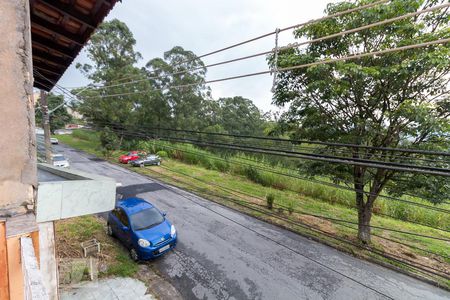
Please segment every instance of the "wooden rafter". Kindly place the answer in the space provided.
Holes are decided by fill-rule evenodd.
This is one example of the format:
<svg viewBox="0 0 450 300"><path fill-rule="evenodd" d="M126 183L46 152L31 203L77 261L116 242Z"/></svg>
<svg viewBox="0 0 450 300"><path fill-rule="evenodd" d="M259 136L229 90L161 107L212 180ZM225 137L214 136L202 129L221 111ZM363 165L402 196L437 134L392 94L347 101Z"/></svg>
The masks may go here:
<svg viewBox="0 0 450 300"><path fill-rule="evenodd" d="M30 15L33 61L34 69L43 76L51 80L51 83L42 78L36 77L34 86L49 91L60 78L86 43L94 30L118 1L116 0L84 0L81 2L78 0L30 0Z"/></svg>
<svg viewBox="0 0 450 300"><path fill-rule="evenodd" d="M81 38L77 35L70 32L69 32L60 26L57 26L57 24L54 24L34 14L32 14L30 18L32 26L34 26L43 30L59 36L68 40L78 45L82 46L84 43L83 39Z"/></svg>
<svg viewBox="0 0 450 300"><path fill-rule="evenodd" d="M39 0L39 2L44 3L49 7L50 7L59 12L62 14L67 15L83 24L87 25L90 29L95 29L97 25L92 18L81 13L74 8L73 5L64 3L65 2L57 1L43 0Z"/></svg>

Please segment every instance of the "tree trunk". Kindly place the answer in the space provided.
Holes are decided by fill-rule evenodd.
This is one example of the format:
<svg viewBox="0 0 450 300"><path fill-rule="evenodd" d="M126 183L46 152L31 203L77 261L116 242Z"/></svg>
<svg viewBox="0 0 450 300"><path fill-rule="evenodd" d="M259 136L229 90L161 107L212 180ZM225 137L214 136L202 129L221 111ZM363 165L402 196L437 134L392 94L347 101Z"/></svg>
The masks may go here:
<svg viewBox="0 0 450 300"><path fill-rule="evenodd" d="M122 144L124 135L123 136L123 131L122 131L120 136L119 147L118 146L119 150L122 148Z"/></svg>
<svg viewBox="0 0 450 300"><path fill-rule="evenodd" d="M365 202L365 196L364 187L365 189L364 180L365 170L363 167L354 165L354 185L356 197L356 205L358 212L358 239L364 244L369 244L371 238L370 221L372 214L372 207L368 197L367 202Z"/></svg>
<svg viewBox="0 0 450 300"><path fill-rule="evenodd" d="M371 231L370 222L372 215L372 206L370 202L365 204L363 200L361 204L362 205L358 205L358 239L364 244L369 244L371 240ZM361 193L363 198L365 194Z"/></svg>
<svg viewBox="0 0 450 300"><path fill-rule="evenodd" d="M356 201L358 212L358 239L364 244L369 244L371 241L371 230L370 223L372 215L374 203L383 188L389 177L390 176L386 176L386 170L382 169L378 169L374 177L373 176L371 187L367 195L364 190L364 186L363 182L364 176L364 171L361 167L355 166L354 175L354 184L356 192Z"/></svg>

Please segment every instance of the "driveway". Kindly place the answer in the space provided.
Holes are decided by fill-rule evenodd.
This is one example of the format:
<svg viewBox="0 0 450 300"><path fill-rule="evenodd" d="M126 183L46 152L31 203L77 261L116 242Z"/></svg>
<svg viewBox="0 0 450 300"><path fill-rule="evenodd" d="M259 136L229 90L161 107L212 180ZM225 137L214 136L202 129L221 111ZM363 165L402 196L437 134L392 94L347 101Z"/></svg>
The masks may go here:
<svg viewBox="0 0 450 300"><path fill-rule="evenodd" d="M353 257L299 235L255 219L204 199L182 190L127 170L118 166L99 160L92 156L59 144L55 147L57 151L62 152L68 157L73 168L114 178L123 185L117 191L127 196L137 196L147 199L168 213L168 217L177 227L179 240L176 250L152 262L156 269L176 287L185 299L409 299L450 299L450 293L415 279L382 267Z"/></svg>

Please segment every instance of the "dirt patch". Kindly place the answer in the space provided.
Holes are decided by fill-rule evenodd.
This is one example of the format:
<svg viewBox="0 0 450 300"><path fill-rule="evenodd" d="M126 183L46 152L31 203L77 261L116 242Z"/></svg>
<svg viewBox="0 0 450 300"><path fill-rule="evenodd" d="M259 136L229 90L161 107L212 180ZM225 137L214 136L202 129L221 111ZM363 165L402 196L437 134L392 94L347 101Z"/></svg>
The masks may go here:
<svg viewBox="0 0 450 300"><path fill-rule="evenodd" d="M330 221L319 218L313 216L305 215L299 215L298 218L301 222L315 227L319 229L328 233L333 234L337 233L337 232L333 225Z"/></svg>
<svg viewBox="0 0 450 300"><path fill-rule="evenodd" d="M377 237L373 237L373 240L380 245L385 253L393 255L409 261L414 264L419 264L427 267L427 269L434 269L447 274L450 274L450 265L437 257L433 255L428 256L424 256L414 252L409 247L387 240Z"/></svg>

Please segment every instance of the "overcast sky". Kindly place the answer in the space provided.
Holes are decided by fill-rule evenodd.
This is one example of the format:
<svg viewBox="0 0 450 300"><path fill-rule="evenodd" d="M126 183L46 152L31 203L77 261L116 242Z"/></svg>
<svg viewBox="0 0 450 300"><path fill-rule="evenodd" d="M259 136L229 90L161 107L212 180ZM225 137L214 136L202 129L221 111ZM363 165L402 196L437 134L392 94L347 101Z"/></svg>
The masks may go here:
<svg viewBox="0 0 450 300"><path fill-rule="evenodd" d="M173 0L169 1L153 0L125 0L116 4L106 20L116 18L126 23L133 33L137 42L136 49L144 57L139 63L140 67L154 57L162 57L163 53L175 46L181 46L185 49L200 55L249 38L272 31L276 28L282 28L322 16L328 2L337 2L332 0L223 0L219 1L203 0ZM255 77L211 84L213 98L232 96L242 96L250 99L263 111L278 109L271 105L272 99L271 89L272 79L268 74ZM266 70L268 69L264 56L257 58L216 67L210 68L207 74L207 80ZM274 47L274 35L250 44L204 58L206 64L212 63L269 50ZM75 67L77 62L89 62L82 51L58 83L66 87L86 85L88 82ZM279 44L283 45L293 41L292 32L287 30L279 36Z"/></svg>

